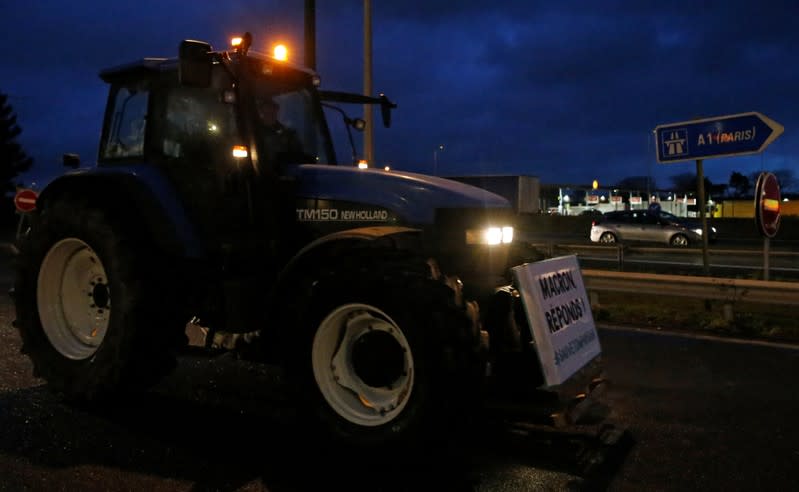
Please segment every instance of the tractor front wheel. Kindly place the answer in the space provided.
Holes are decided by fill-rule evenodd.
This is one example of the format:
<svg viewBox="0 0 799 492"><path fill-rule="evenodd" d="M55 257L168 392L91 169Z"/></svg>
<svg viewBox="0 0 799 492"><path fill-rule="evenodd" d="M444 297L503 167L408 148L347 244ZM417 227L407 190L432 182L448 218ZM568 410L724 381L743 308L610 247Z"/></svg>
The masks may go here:
<svg viewBox="0 0 799 492"><path fill-rule="evenodd" d="M297 322L286 361L287 375L307 416L323 426L322 430L340 442L358 447L407 443L445 430L468 415L479 392L478 377L484 373L477 351L479 340L465 311L455 305L453 291L441 282L414 274L400 271L386 272L376 265L324 276L313 282L312 292L296 313Z"/></svg>

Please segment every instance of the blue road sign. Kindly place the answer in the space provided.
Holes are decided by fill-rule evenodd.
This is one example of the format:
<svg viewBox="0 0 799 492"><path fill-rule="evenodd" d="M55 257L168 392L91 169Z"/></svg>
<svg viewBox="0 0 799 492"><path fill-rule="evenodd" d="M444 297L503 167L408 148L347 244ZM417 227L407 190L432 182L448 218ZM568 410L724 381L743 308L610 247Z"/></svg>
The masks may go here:
<svg viewBox="0 0 799 492"><path fill-rule="evenodd" d="M663 125L655 127L657 155L658 162L665 163L759 153L783 133L784 127L758 112L751 112Z"/></svg>

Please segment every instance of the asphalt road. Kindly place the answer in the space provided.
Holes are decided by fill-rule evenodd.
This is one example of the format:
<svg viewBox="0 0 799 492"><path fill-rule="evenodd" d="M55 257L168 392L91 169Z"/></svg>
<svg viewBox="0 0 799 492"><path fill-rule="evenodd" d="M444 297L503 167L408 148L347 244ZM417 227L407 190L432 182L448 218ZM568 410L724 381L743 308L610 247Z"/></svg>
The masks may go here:
<svg viewBox="0 0 799 492"><path fill-rule="evenodd" d="M485 429L402 456L345 456L303 429L289 403L282 398L280 373L272 368L244 363L226 356L209 361L186 355L175 373L148 394L112 412L66 406L48 391L44 382L32 376L30 363L19 352L19 336L10 326L14 311L5 293L12 279L5 258L0 268L0 491L103 490L199 491L400 490L546 491L607 489L613 491L670 490L795 490L799 485L799 393L796 382L799 371L798 347L743 343L628 330L600 329L605 372L611 384L601 401L610 411L604 422L628 429L634 444L617 457L620 463L587 476L576 466L575 440L566 434L543 434L534 439Z"/></svg>

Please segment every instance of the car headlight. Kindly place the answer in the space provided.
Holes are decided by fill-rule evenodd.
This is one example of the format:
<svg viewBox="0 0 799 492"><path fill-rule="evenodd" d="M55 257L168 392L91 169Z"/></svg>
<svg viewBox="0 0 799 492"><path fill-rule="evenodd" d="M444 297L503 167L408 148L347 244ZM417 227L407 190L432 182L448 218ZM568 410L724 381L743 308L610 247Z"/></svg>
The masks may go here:
<svg viewBox="0 0 799 492"><path fill-rule="evenodd" d="M489 227L481 229L471 229L466 231L466 244L477 244L494 245L511 243L513 239L513 227L507 226L503 227Z"/></svg>
<svg viewBox="0 0 799 492"><path fill-rule="evenodd" d="M701 236L702 234L702 229L700 228L694 228L696 229L692 229L691 228L692 232L696 233L696 234Z"/></svg>

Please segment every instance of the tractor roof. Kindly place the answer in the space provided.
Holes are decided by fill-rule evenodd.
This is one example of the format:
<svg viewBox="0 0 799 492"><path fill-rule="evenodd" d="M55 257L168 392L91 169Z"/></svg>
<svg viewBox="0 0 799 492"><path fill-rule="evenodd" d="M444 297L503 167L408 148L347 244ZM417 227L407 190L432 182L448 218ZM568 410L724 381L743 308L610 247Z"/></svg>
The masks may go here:
<svg viewBox="0 0 799 492"><path fill-rule="evenodd" d="M177 58L145 58L140 60L133 62L108 68L101 71L98 75L106 82L111 82L123 78L138 77L145 74L150 74L177 69Z"/></svg>

